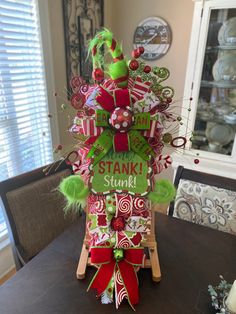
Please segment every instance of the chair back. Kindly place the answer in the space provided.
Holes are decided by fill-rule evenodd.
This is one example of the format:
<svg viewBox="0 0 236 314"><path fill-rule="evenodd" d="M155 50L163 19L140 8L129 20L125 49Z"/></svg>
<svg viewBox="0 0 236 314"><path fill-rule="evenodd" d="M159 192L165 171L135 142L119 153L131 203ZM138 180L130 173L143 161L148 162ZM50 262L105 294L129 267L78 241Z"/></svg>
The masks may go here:
<svg viewBox="0 0 236 314"><path fill-rule="evenodd" d="M45 167L40 168L24 174L11 178L0 183L0 191L1 199L5 213L11 240L13 244L13 252L17 268L19 268L27 262L44 248L55 238L61 233L74 221L74 217L64 215L63 208L65 205L64 197L56 190L60 182L63 178L72 174L72 168L65 163L62 163L55 172L53 169L46 177L43 171Z"/></svg>
<svg viewBox="0 0 236 314"><path fill-rule="evenodd" d="M177 170L174 183L177 190L175 201L171 203L169 210L169 215L216 229L236 235L236 180L186 169L180 165Z"/></svg>

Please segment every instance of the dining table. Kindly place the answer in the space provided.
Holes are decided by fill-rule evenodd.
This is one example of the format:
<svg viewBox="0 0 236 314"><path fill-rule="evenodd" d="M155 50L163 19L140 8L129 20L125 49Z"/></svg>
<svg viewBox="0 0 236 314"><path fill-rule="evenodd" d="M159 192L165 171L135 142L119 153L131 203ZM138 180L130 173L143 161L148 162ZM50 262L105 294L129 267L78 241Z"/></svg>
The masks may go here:
<svg viewBox="0 0 236 314"><path fill-rule="evenodd" d="M156 213L155 218L156 236L162 277L160 282L152 281L151 269L140 269L138 273L140 302L135 306L136 313L149 314L171 314L216 313L211 304L211 300L208 290L208 284L218 285L221 275L231 284L236 278L236 237L230 234L222 232L159 213ZM87 267L85 279L81 280L76 279L76 271L84 237L85 227L85 218L83 214L79 219L22 268L9 280L0 287L0 314L90 314L130 313L134 312L125 299L117 311L114 304L101 304L101 300L97 298L95 290L87 291L88 286L96 271L95 267Z"/></svg>

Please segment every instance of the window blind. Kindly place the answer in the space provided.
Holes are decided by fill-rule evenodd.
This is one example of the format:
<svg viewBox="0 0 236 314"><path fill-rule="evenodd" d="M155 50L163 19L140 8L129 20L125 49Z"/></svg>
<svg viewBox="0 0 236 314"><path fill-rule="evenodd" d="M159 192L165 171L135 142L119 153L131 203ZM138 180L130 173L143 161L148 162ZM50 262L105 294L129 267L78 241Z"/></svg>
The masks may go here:
<svg viewBox="0 0 236 314"><path fill-rule="evenodd" d="M49 122L44 68L40 34L40 27L36 0L0 0L0 181L4 180L8 178L44 165L52 161L52 148ZM5 225L2 214L0 209L0 234L4 231Z"/></svg>

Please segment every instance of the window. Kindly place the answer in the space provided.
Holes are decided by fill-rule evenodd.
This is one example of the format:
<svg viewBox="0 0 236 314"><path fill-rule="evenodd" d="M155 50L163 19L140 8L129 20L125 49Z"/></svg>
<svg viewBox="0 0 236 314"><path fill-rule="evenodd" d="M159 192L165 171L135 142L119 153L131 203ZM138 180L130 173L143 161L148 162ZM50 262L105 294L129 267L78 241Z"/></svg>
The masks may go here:
<svg viewBox="0 0 236 314"><path fill-rule="evenodd" d="M37 4L37 0L0 0L0 181L4 180L8 178L44 165L52 161L52 151L50 127L48 115L47 99L44 68L41 43ZM0 208L0 236L7 232L2 211Z"/></svg>

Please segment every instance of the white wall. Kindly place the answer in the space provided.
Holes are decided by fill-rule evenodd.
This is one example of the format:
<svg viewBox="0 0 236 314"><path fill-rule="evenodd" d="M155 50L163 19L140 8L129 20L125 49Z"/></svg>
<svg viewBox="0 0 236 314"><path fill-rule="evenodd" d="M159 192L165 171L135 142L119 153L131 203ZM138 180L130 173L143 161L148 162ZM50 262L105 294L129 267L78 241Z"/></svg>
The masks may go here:
<svg viewBox="0 0 236 314"><path fill-rule="evenodd" d="M42 38L44 49L44 54L46 69L48 92L49 108L52 115L51 122L53 125L52 134L54 142L54 146L61 143L65 149L72 143L72 137L67 130L71 120L72 122L76 111L73 110L68 101L66 95L67 82L66 75L66 57L65 53L64 30L63 11L62 0L38 0L39 4L41 25ZM62 110L61 106L63 103L67 105L67 110ZM54 96L56 92L57 96Z"/></svg>
<svg viewBox="0 0 236 314"><path fill-rule="evenodd" d="M105 0L105 26L112 30L116 39L122 42L125 55L130 59L130 54L133 48L132 42L134 32L138 24L144 19L153 16L161 17L167 21L172 31L172 43L170 48L166 55L160 59L152 62L149 62L152 67L154 65L167 67L170 71L171 74L166 83L175 89L175 100L179 100L177 104L176 112L180 113L181 104L181 99L183 98L186 69L190 37L192 22L194 3L192 0L178 0L180 1L167 0ZM165 177L171 180L173 176L173 173L172 169L168 169L161 174L160 177Z"/></svg>
<svg viewBox="0 0 236 314"><path fill-rule="evenodd" d="M132 42L134 32L139 22L148 17L155 16L161 17L167 21L172 31L172 43L170 48L166 55L157 61L149 62L152 65L164 66L170 69L171 75L167 82L175 88L175 94L177 99L183 96L185 75L188 53L189 44L194 4L192 0L181 0L177 1L169 0L105 0L105 25L111 28L116 38L123 43L124 53L129 57L133 47Z"/></svg>

